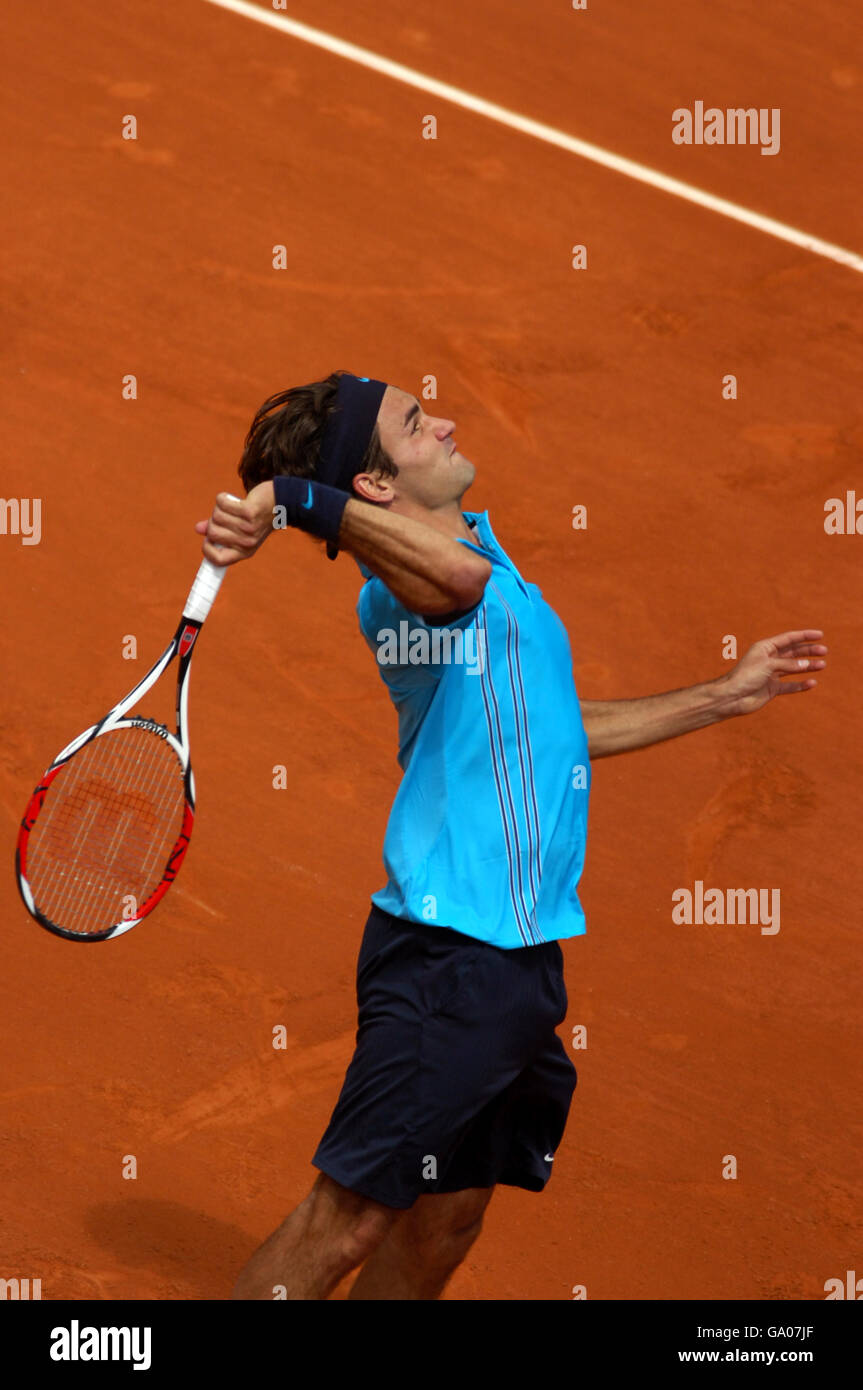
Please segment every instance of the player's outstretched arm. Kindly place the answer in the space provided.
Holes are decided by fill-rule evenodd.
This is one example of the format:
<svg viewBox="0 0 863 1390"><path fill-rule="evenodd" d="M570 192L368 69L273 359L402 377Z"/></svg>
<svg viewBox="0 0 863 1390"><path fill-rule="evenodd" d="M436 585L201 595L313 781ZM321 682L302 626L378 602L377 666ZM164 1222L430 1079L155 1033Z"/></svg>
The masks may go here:
<svg viewBox="0 0 863 1390"><path fill-rule="evenodd" d="M640 698L609 701L581 701L581 710L591 759L617 754L664 741L738 715L756 712L777 695L805 692L818 684L811 674L795 681L789 677L825 668L827 647L820 642L822 630L806 629L791 631L754 643L731 671L715 680L680 690Z"/></svg>

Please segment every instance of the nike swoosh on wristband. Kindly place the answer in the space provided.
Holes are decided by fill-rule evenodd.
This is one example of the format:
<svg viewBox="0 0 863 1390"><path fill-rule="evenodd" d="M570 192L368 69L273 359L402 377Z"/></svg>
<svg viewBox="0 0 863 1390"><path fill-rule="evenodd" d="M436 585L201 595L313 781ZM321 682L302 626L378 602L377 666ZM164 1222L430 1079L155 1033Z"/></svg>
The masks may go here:
<svg viewBox="0 0 863 1390"><path fill-rule="evenodd" d="M310 509L313 505L313 497L311 483L308 483L308 487L307 498L301 505L303 509Z"/></svg>

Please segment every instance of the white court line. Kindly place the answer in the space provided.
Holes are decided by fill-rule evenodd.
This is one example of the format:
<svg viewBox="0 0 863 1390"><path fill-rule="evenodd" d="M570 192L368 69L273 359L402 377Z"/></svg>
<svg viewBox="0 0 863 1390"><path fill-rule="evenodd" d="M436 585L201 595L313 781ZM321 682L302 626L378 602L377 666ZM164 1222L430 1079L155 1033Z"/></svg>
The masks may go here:
<svg viewBox="0 0 863 1390"><path fill-rule="evenodd" d="M206 0L214 5L283 32L344 59L434 96L640 182L724 216L859 272L863 274L863 256L857 254L645 166L476 96L464 90L430 77L361 47L289 18L285 14L262 8L245 0Z"/></svg>

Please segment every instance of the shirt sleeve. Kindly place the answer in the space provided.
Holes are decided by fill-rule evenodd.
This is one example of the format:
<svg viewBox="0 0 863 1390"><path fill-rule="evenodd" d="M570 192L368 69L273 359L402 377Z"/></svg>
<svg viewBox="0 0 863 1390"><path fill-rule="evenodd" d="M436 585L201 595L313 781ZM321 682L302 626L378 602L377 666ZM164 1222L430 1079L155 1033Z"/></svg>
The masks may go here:
<svg viewBox="0 0 863 1390"><path fill-rule="evenodd" d="M422 639L415 636L417 632L431 633L440 628L461 629L469 627L478 613L482 600L469 609L441 615L422 615L411 611L388 589L383 580L370 573L360 593L357 610L362 635L378 661L381 675L395 697L419 688L436 686L441 673L441 664L416 659L412 662L409 658L412 640L415 654L421 646Z"/></svg>

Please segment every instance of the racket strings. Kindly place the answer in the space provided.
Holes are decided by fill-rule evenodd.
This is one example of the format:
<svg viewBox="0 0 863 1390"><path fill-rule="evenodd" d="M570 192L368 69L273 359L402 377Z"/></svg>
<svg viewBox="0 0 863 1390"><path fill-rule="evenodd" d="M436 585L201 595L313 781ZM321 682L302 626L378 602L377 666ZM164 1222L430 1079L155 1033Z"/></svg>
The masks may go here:
<svg viewBox="0 0 863 1390"><path fill-rule="evenodd" d="M105 930L121 920L133 917L162 881L167 860L181 833L185 808L183 767L171 743L150 729L126 727L100 735L74 755L67 766L57 774L30 835L27 876L38 910L56 925L83 936Z"/></svg>

